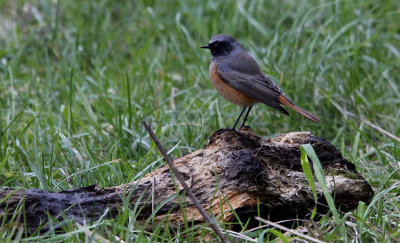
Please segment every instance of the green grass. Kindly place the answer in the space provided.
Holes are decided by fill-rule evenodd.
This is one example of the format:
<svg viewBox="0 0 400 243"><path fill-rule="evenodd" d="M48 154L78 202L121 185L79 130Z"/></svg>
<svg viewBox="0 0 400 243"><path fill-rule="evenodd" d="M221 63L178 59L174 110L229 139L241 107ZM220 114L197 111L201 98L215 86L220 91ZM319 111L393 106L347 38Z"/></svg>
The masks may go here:
<svg viewBox="0 0 400 243"><path fill-rule="evenodd" d="M263 71L276 81L297 104L317 115L322 121L317 125L292 112L289 118L263 105L258 105L253 109L248 122L258 134L267 137L291 131L308 130L333 142L377 191L370 205L360 204L357 210L341 216L342 224L338 229L335 219L329 215L316 222L326 239L333 241L389 241L400 237L399 178L400 151L397 139L400 135L400 7L398 0L376 1L288 1L177 1L12 1L0 0L0 187L39 188L50 190L63 190L96 184L102 188L129 182L164 164L140 122L149 121L165 148L174 148L170 155L177 157L201 148L215 129L232 126L240 109L222 99L212 87L208 77L209 52L199 48L215 34L224 33L232 35L244 45L260 63ZM102 220L81 227L71 224L66 226L66 233L59 235L50 232L44 235L27 236L13 226L1 224L0 236L3 240L82 241L120 238L126 241L194 241L193 232L208 233L207 229L187 223L181 231L164 230L155 224L153 232L142 232L136 221L134 209L124 208L116 220ZM261 229L247 234L254 240L272 239L271 232ZM378 130L383 129L392 135L384 134ZM361 119L350 116L349 111ZM290 240L294 236L282 235Z"/></svg>

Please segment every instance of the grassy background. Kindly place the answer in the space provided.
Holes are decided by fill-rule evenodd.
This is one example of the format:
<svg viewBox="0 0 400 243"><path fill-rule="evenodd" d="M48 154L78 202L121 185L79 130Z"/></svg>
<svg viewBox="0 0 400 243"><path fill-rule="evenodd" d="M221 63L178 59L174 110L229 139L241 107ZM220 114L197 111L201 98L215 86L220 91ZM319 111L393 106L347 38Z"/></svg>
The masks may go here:
<svg viewBox="0 0 400 243"><path fill-rule="evenodd" d="M202 147L215 129L231 126L241 109L222 99L212 87L208 77L209 52L199 48L217 33L231 34L244 45L258 61L263 71L276 81L296 103L320 117L322 121L316 125L292 111L289 118L263 105L256 105L247 123L261 136L267 137L291 131L308 130L333 142L378 192L369 207L362 206L342 219L346 232L337 231L334 222L328 217L317 222L327 240L345 240L380 241L398 237L400 228L399 187L399 159L400 114L400 6L397 0L375 1L287 1L188 1L12 1L0 0L0 187L27 188L33 187L49 190L63 190L96 184L102 188L129 182L164 164L141 125L142 119L150 122L164 146L173 148L172 156L181 156ZM153 233L141 234L133 210L123 209L118 220L105 220L85 226L83 233L72 224L64 235L55 235L51 232L38 238L21 237L26 240L57 240L80 241L94 235L113 240L116 236L127 241L194 240L181 232L165 232L156 227ZM3 238L10 239L16 235L15 227L3 225L0 232ZM254 240L263 235L262 229L249 234ZM388 134L384 135L378 129L384 129Z"/></svg>

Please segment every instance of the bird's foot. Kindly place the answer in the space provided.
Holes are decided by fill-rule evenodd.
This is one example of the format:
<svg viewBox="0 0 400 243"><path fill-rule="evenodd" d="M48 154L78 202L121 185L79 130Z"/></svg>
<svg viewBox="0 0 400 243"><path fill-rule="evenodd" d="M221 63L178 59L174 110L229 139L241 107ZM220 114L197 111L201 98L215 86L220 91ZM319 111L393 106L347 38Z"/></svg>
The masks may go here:
<svg viewBox="0 0 400 243"><path fill-rule="evenodd" d="M239 129L239 131L242 130L251 131L252 130L250 126L245 125L241 125Z"/></svg>
<svg viewBox="0 0 400 243"><path fill-rule="evenodd" d="M233 128L226 128L227 131L233 131L237 132L236 128L232 127Z"/></svg>

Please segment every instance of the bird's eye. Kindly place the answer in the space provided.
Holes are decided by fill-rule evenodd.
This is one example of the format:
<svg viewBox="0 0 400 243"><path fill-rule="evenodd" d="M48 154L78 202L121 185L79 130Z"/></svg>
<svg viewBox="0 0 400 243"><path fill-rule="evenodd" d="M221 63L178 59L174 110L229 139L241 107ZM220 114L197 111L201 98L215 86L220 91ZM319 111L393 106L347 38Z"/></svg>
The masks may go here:
<svg viewBox="0 0 400 243"><path fill-rule="evenodd" d="M223 41L219 41L221 42L218 42L218 46L221 47L227 46L226 45L227 43Z"/></svg>

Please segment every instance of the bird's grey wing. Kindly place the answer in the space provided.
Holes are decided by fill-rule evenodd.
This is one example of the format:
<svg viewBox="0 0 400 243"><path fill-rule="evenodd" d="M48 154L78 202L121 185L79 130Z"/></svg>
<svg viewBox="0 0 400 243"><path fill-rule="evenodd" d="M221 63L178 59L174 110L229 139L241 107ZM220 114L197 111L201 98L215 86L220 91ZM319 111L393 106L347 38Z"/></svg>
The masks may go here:
<svg viewBox="0 0 400 243"><path fill-rule="evenodd" d="M258 65L255 61L249 54L246 53L240 56L237 56L228 61L225 61L218 64L218 73L222 80L235 89L258 101L270 106L282 112L287 115L290 114L280 106L279 97L282 93L282 90L268 77L262 73Z"/></svg>

